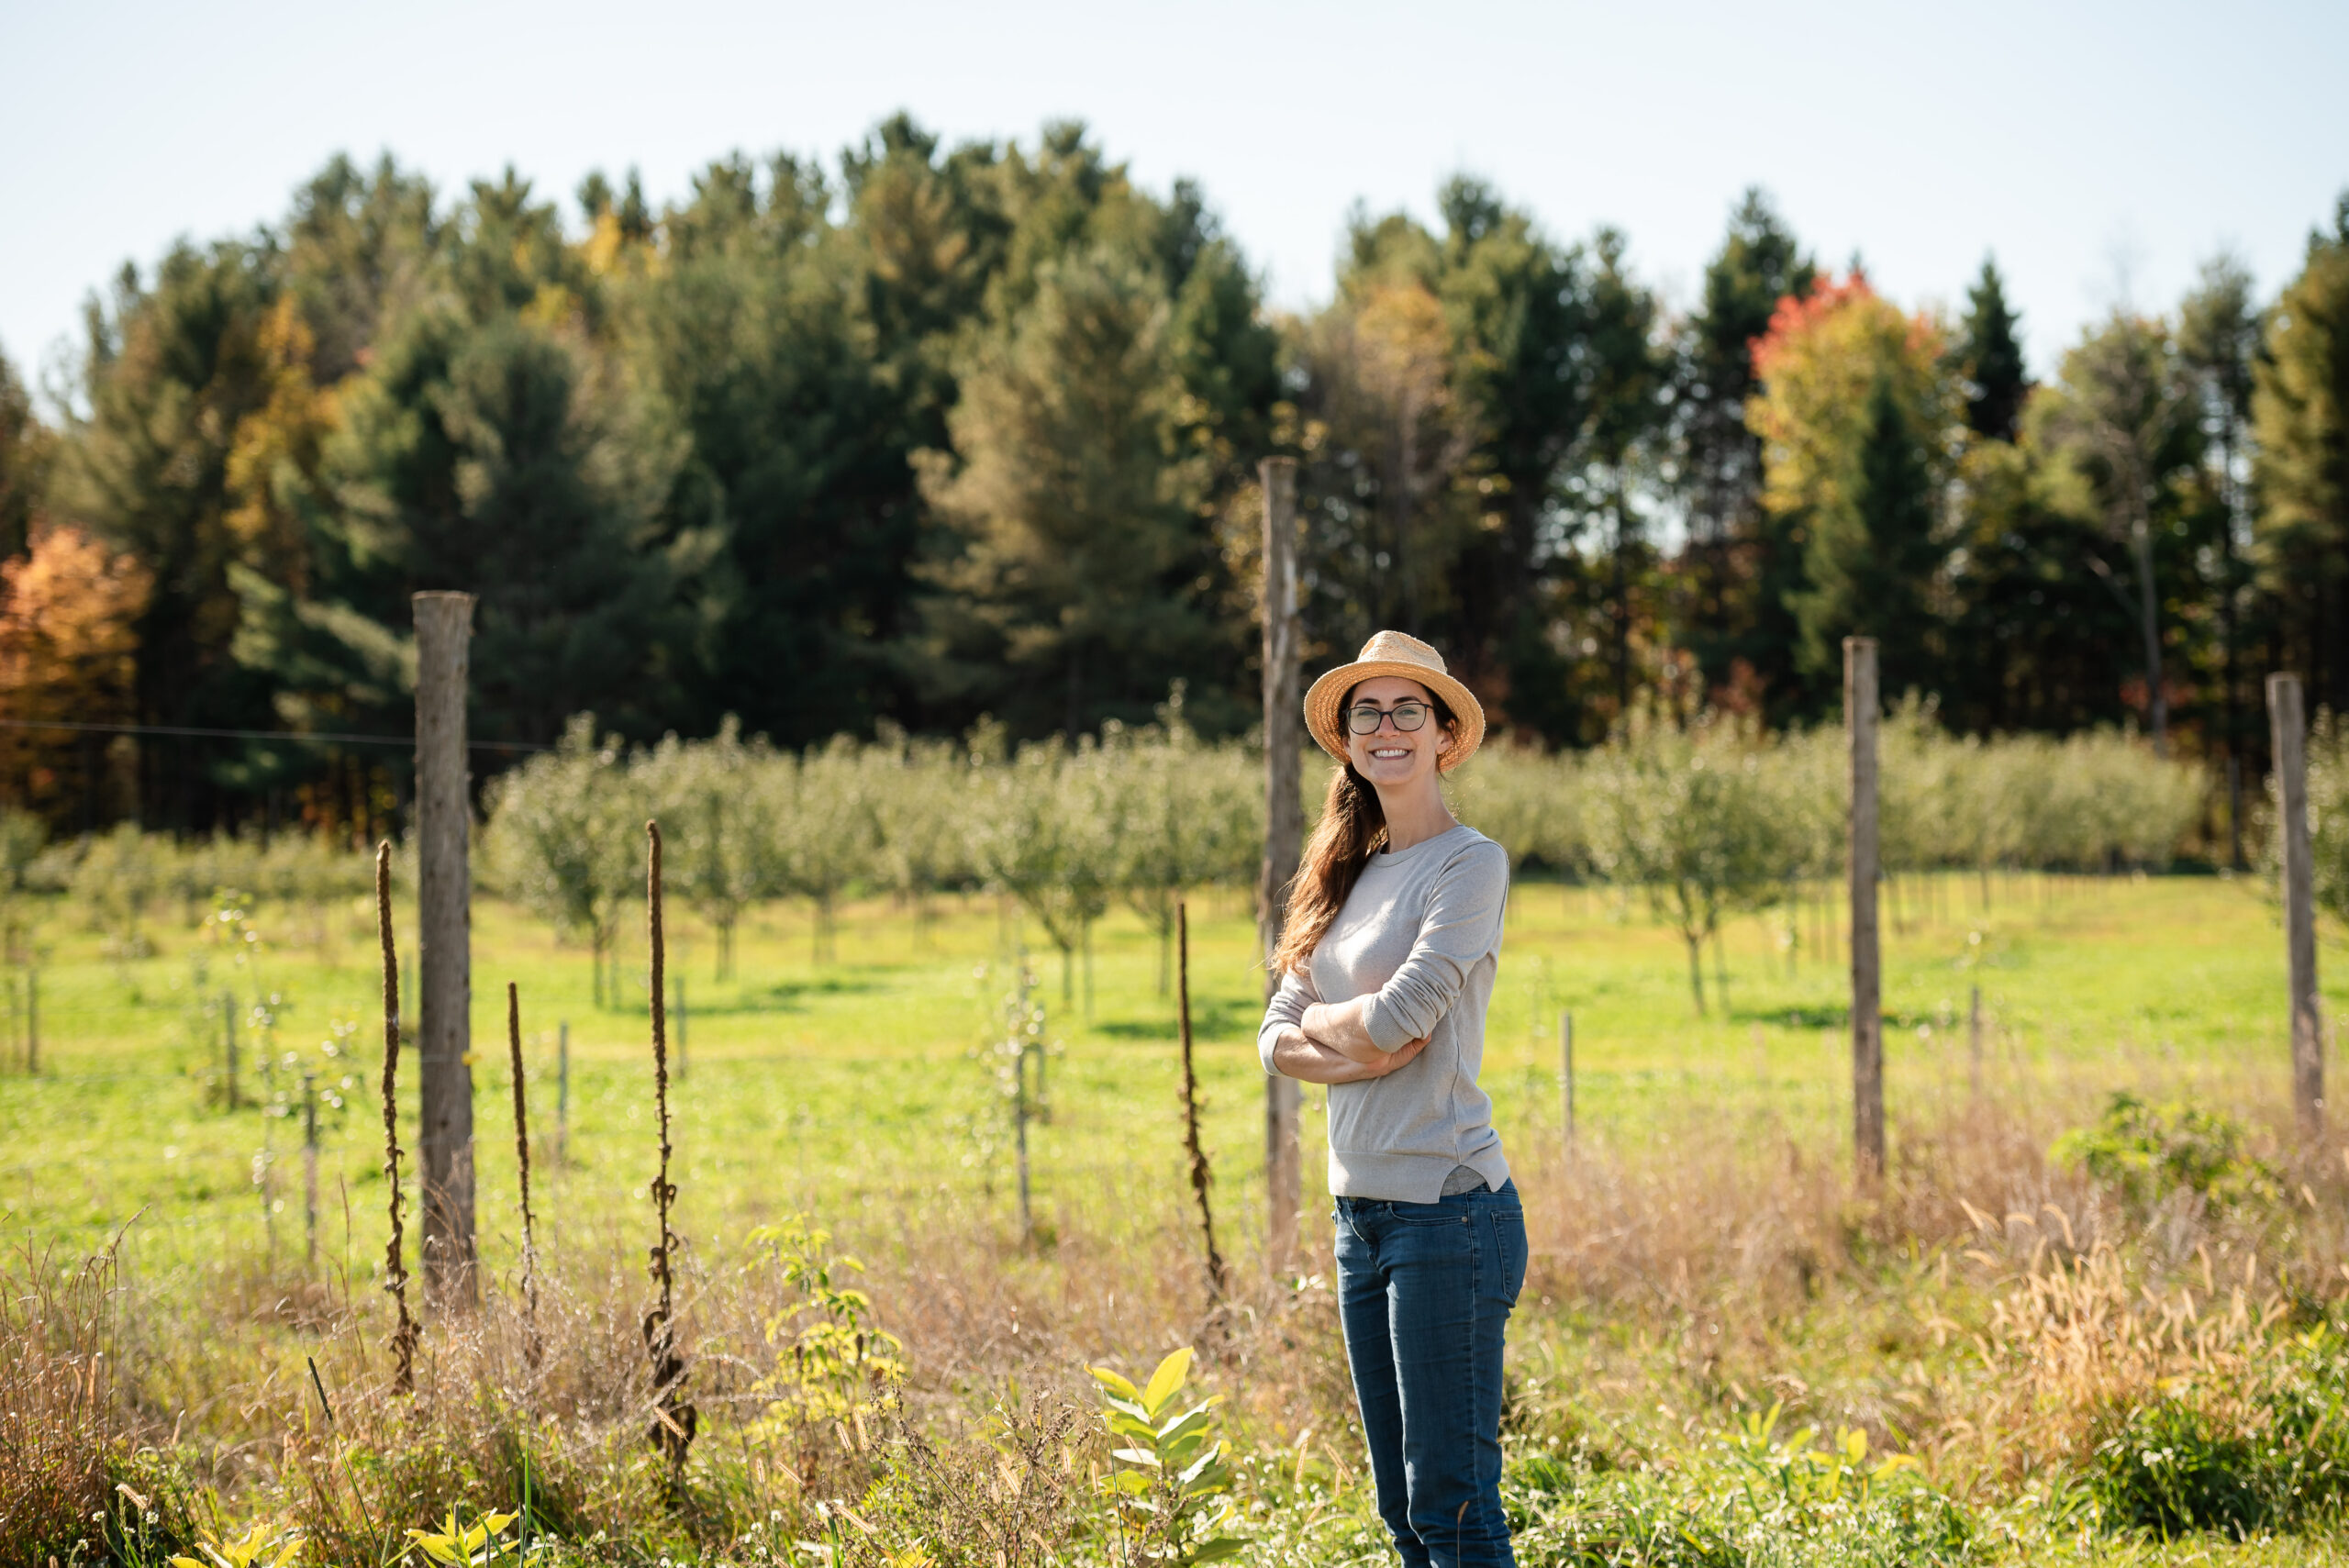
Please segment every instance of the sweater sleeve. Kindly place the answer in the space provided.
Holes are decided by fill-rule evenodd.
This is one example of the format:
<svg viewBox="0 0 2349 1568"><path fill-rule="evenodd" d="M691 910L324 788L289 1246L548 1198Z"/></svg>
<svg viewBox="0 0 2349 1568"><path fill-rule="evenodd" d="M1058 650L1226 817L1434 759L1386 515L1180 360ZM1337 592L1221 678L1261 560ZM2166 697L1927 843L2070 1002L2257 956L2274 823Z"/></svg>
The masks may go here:
<svg viewBox="0 0 2349 1568"><path fill-rule="evenodd" d="M1372 998L1363 1019L1369 1038L1380 1050L1391 1051L1410 1041L1430 1036L1461 995L1472 968L1499 946L1508 877L1507 852L1487 840L1460 853L1438 874L1409 956Z"/></svg>
<svg viewBox="0 0 2349 1568"><path fill-rule="evenodd" d="M1260 1058L1264 1070L1269 1075L1281 1076L1274 1063L1274 1048L1279 1029L1297 1026L1306 1007L1320 1000L1308 976L1290 973L1283 976L1282 982L1268 1004L1258 1037Z"/></svg>

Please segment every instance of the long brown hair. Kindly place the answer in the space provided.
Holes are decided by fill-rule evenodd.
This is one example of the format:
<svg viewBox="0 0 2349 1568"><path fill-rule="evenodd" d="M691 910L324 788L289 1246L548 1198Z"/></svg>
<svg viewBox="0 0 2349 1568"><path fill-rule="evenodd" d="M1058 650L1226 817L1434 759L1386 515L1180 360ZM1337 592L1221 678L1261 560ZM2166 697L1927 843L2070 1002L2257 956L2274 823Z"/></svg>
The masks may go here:
<svg viewBox="0 0 2349 1568"><path fill-rule="evenodd" d="M1368 860L1386 842L1386 817L1375 789L1357 773L1349 761L1332 770L1321 817L1303 851L1299 870L1289 885L1283 934L1271 961L1275 973L1304 973L1313 951L1341 912ZM1457 739L1458 722L1449 706L1431 693L1429 701L1442 731ZM1352 702L1351 689L1340 709Z"/></svg>

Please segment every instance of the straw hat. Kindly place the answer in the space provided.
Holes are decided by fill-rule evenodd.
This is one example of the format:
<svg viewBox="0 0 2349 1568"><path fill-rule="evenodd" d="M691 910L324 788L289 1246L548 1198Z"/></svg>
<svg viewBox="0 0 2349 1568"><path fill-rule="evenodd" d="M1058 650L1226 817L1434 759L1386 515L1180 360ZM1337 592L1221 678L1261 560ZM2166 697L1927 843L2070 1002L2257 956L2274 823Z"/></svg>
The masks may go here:
<svg viewBox="0 0 2349 1568"><path fill-rule="evenodd" d="M1397 676L1419 683L1449 706L1459 725L1453 747L1438 758L1439 771L1448 772L1465 762L1479 748L1486 724L1481 706L1467 687L1448 673L1442 658L1431 646L1397 631L1381 630L1365 642L1356 661L1330 670L1314 683L1304 701L1307 728L1324 751L1341 762L1347 760L1346 734L1340 709L1349 691L1361 682L1383 676Z"/></svg>

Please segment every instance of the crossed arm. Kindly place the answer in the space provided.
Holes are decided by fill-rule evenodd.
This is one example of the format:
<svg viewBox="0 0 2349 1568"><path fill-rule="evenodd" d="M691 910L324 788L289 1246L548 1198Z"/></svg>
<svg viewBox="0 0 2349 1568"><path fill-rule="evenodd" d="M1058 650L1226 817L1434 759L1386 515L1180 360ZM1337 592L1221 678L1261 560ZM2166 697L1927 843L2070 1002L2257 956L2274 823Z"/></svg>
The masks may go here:
<svg viewBox="0 0 2349 1568"><path fill-rule="evenodd" d="M1297 1024L1278 1027L1271 1052L1271 1066L1280 1074L1303 1081L1329 1084L1361 1081L1384 1076L1410 1062L1428 1044L1426 1037L1411 1040L1393 1051L1382 1051L1369 1038L1364 1020L1370 997L1364 996L1336 1004L1313 1003L1305 1007Z"/></svg>
<svg viewBox="0 0 2349 1568"><path fill-rule="evenodd" d="M1377 993L1330 1004L1318 999L1309 973L1286 975L1271 1004L1258 1040L1266 1070L1304 1081L1331 1084L1384 1076L1413 1062L1460 996L1474 965L1497 951L1508 883L1506 854L1496 844L1478 842L1441 870L1409 955ZM1398 1041L1392 1051L1382 1048L1381 1040ZM1375 1007L1378 1038L1370 1029Z"/></svg>

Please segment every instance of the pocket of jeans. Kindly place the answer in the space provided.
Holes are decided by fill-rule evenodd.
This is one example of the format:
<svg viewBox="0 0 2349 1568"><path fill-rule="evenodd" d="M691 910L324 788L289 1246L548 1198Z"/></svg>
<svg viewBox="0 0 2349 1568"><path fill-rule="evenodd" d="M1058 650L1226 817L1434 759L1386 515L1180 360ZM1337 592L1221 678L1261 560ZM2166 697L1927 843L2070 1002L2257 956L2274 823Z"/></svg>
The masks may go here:
<svg viewBox="0 0 2349 1568"><path fill-rule="evenodd" d="M1391 1205L1390 1213L1398 1223L1416 1226L1467 1226L1473 1222L1473 1214L1457 1207L1448 1207L1441 1204L1413 1204L1397 1201Z"/></svg>
<svg viewBox="0 0 2349 1568"><path fill-rule="evenodd" d="M1493 1218L1501 1269L1502 1296L1512 1307L1522 1289L1529 1262L1530 1250L1521 1209L1494 1210Z"/></svg>

